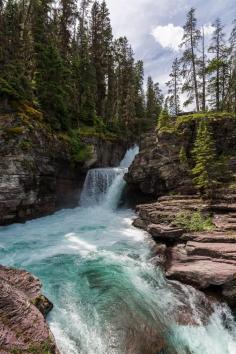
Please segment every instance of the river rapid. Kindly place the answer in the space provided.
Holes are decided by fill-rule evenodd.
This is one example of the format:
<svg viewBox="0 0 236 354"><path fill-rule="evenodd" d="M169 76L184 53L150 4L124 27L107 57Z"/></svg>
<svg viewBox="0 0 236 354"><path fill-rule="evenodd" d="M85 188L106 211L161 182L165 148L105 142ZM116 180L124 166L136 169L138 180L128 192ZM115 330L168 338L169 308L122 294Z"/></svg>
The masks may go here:
<svg viewBox="0 0 236 354"><path fill-rule="evenodd" d="M156 266L152 249L154 244L146 233L133 227L134 212L126 207L118 208L120 198L125 184L123 176L132 160L137 152L135 148L128 151L119 168L111 169L97 169L89 171L82 193L80 207L72 210L62 210L50 216L20 224L0 228L0 264L23 268L33 273L42 280L44 294L54 303L54 308L48 318L49 324L62 354L236 354L236 323L227 305L215 305L214 311L209 314L208 304L205 296L190 287L174 282L167 282L162 271Z"/></svg>

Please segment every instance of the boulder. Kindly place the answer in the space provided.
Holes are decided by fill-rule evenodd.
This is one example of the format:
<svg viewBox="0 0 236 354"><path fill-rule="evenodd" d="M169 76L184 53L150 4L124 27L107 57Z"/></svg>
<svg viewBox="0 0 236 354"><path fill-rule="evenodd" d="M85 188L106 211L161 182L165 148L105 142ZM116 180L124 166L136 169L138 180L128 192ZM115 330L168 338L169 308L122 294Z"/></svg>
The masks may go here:
<svg viewBox="0 0 236 354"><path fill-rule="evenodd" d="M20 353L31 354L29 353L44 354L60 354L54 339L45 319L46 314L52 309L52 305L48 299L42 295L40 291L41 287L40 281L29 273L25 271L0 266L0 354Z"/></svg>

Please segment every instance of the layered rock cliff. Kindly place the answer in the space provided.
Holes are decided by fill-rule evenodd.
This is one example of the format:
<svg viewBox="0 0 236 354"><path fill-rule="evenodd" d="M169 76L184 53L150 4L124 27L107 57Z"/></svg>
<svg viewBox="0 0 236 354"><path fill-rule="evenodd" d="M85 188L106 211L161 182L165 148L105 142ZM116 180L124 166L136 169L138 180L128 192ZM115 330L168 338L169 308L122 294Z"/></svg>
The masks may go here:
<svg viewBox="0 0 236 354"><path fill-rule="evenodd" d="M26 271L13 269L0 266L0 354L20 353L31 354L29 353L44 354L59 354L54 338L46 322L45 317L52 308L52 304L40 293L41 285L39 280Z"/></svg>
<svg viewBox="0 0 236 354"><path fill-rule="evenodd" d="M178 117L176 123L173 123L172 127L143 135L140 146L140 152L136 157L125 178L130 188L136 193L151 198L155 198L167 193L175 193L194 194L196 191L192 182L191 170L192 164L192 151L196 135L198 123L205 116L191 115L189 116ZM236 121L234 117L226 113L224 114L214 114L207 116L216 146L216 152L218 156L226 157L228 162L228 170L231 170L231 176L236 172ZM181 150L185 152L187 161L181 161Z"/></svg>
<svg viewBox="0 0 236 354"><path fill-rule="evenodd" d="M97 167L114 166L118 165L124 154L127 146L124 142L116 140L102 139L98 137L88 136L83 138L83 144L89 147L89 156L85 157L83 161L75 161L71 147L66 136L50 131L43 121L40 113L31 108L24 108L24 112L9 112L0 116L0 225L4 225L16 222L20 222L37 217L47 215L61 208L78 206L79 194L88 168L95 166Z"/></svg>

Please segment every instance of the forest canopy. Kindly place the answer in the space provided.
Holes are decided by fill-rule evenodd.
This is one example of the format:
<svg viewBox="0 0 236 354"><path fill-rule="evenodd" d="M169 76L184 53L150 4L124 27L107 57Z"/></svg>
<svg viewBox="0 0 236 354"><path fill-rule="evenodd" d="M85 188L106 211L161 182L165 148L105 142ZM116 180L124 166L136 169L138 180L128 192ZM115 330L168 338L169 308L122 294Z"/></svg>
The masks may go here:
<svg viewBox="0 0 236 354"><path fill-rule="evenodd" d="M7 107L12 103L26 102L43 112L44 118L53 130L65 130L76 129L81 126L93 127L132 136L155 124L161 109L163 97L158 84L153 82L152 78L148 79L147 96L144 91L144 70L142 61L135 61L133 51L126 37L114 39L108 10L105 1L75 0L0 0L0 93L1 107Z"/></svg>

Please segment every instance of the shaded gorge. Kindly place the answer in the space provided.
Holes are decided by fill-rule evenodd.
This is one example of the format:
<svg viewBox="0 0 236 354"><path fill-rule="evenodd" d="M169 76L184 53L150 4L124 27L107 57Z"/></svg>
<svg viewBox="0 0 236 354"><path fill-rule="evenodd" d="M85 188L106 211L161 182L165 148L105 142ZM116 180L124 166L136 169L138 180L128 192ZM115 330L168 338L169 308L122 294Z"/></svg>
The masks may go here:
<svg viewBox="0 0 236 354"><path fill-rule="evenodd" d="M205 296L191 287L175 282L166 281L161 270L155 265L154 243L146 233L133 227L132 222L134 215L133 210L118 207L124 184L123 176L138 149L131 149L126 155L119 168L92 170L88 173L81 199L81 206L72 210L63 210L53 215L21 224L0 228L0 258L2 264L26 269L38 276L43 282L45 295L54 303L54 309L49 316L48 320L60 349L63 354L218 354L236 354L236 325L229 309L226 305L210 304Z"/></svg>

